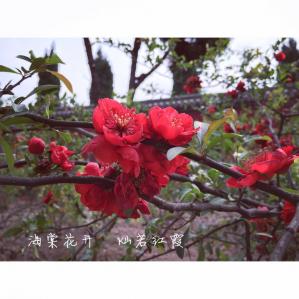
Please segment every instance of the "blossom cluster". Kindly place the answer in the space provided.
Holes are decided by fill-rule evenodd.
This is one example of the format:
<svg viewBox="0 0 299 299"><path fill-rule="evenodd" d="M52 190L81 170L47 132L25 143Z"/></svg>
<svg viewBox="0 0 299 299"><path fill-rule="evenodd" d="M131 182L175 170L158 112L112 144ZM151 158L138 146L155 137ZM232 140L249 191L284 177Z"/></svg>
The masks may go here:
<svg viewBox="0 0 299 299"><path fill-rule="evenodd" d="M186 157L179 155L170 161L166 158L166 151L171 146L183 146L190 142L197 130L194 126L192 117L184 113L178 113L172 106L163 109L157 106L151 108L148 113L138 113L133 109L128 108L112 99L105 98L99 100L97 105L93 112L93 125L98 135L83 147L82 152L83 156L92 153L97 162L91 162L87 164L82 172L76 174L80 176L95 176L106 177L114 179L115 183L113 188L103 187L93 184L87 185L75 184L76 191L81 194L81 202L92 211L100 211L108 215L115 214L123 218L139 218L141 214L150 214L145 198L151 198L160 193L161 188L168 184L170 174L175 173L186 174L189 161Z"/></svg>
<svg viewBox="0 0 299 299"><path fill-rule="evenodd" d="M201 87L202 82L198 76L197 75L193 75L189 77L188 77L184 85L183 84L183 89L185 93L190 94L197 93Z"/></svg>
<svg viewBox="0 0 299 299"><path fill-rule="evenodd" d="M72 170L74 166L73 162L69 161L69 157L73 155L75 152L70 150L66 147L65 146L57 145L55 141L51 141L49 145L49 149L50 159L48 160L41 160L40 164L38 165L38 169L42 170L51 166L51 164L55 164L59 166L62 170L67 171L68 171ZM32 137L28 142L28 151L32 154L37 155L41 155L45 152L46 144L44 140L40 138L36 137Z"/></svg>
<svg viewBox="0 0 299 299"><path fill-rule="evenodd" d="M240 179L232 178L227 179L226 183L228 187L237 188L249 187L255 184L259 180L270 180L276 174L285 173L293 163L295 159L299 158L298 155L293 154L294 146L284 146L286 147L279 148L273 151L266 150L259 154L254 156L246 161L242 167L237 166L233 166L232 169L239 172L243 175Z"/></svg>

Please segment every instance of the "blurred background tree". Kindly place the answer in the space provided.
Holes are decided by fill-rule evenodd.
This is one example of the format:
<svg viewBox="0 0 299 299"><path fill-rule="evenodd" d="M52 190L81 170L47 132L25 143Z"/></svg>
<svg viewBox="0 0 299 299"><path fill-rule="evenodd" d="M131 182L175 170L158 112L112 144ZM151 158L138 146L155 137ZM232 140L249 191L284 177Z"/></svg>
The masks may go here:
<svg viewBox="0 0 299 299"><path fill-rule="evenodd" d="M173 76L173 87L172 94L177 95L182 94L183 87L188 77L197 73L200 66L199 60L204 57L208 50L210 48L218 46L217 43L222 42L222 51L226 48L230 40L226 38L180 38L176 40L175 45L170 60L170 70Z"/></svg>
<svg viewBox="0 0 299 299"><path fill-rule="evenodd" d="M103 57L101 49L99 49L97 53L97 56L94 61L95 67L95 71L96 75L100 78L98 88L96 89L91 85L90 93L90 97L91 105L96 105L99 98L106 98L104 97L112 98L113 90L113 75L110 64L109 64L108 60L104 57Z"/></svg>
<svg viewBox="0 0 299 299"><path fill-rule="evenodd" d="M52 73L46 72L40 72L38 73L39 79L38 86L47 85L56 85L57 87L57 89L52 94L57 100L57 102L59 98L60 86L60 80L56 77L51 74ZM58 72L58 64L52 64L47 66L47 69L53 71ZM49 53L46 52L44 58L47 58L55 54L54 50L54 46L53 44ZM49 92L40 92L39 96L42 97Z"/></svg>

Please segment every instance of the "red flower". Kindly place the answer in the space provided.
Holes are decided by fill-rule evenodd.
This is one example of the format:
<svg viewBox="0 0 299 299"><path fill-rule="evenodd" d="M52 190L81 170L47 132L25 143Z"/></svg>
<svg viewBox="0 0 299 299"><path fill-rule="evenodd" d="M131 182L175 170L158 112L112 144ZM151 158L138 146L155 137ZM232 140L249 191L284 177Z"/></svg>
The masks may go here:
<svg viewBox="0 0 299 299"><path fill-rule="evenodd" d="M119 210L117 215L123 218L139 218L140 216L139 212L146 214L150 214L148 209L147 204L144 200L140 199L135 186L133 182L133 177L125 173L121 173L117 178L114 188L114 193L116 201L116 204Z"/></svg>
<svg viewBox="0 0 299 299"><path fill-rule="evenodd" d="M153 146L150 145L140 144L138 148L138 152L140 157L140 165L147 170L158 179L160 185L165 186L166 186L170 178L166 175L170 173L170 163L167 159L165 155L166 154L161 153L158 149Z"/></svg>
<svg viewBox="0 0 299 299"><path fill-rule="evenodd" d="M43 201L46 205L47 204L52 200L54 195L52 191L49 191L45 197L44 196Z"/></svg>
<svg viewBox="0 0 299 299"><path fill-rule="evenodd" d="M281 219L286 225L290 223L294 216L296 211L296 206L290 202L285 200L284 203L283 208L280 214L280 217Z"/></svg>
<svg viewBox="0 0 299 299"><path fill-rule="evenodd" d="M282 173L286 171L294 161L297 156L292 155L293 147L291 146L287 146L274 150L276 151L266 151L258 155L252 159L248 162L248 166L251 171L255 171L267 178L272 178L274 174L278 173Z"/></svg>
<svg viewBox="0 0 299 299"><path fill-rule="evenodd" d="M116 101L108 98L98 100L98 106L94 109L93 116L93 123L95 128L98 133L104 134L106 140L112 144L121 146L131 144L136 144L141 140L143 132L143 126L144 118L146 118L145 114L135 114L134 109L129 109Z"/></svg>
<svg viewBox="0 0 299 299"><path fill-rule="evenodd" d="M151 198L156 195L160 193L161 187L157 178L158 177L153 176L149 171L146 170L142 172L140 177L138 179L138 186L141 193L142 194L149 196Z"/></svg>
<svg viewBox="0 0 299 299"><path fill-rule="evenodd" d="M188 164L190 163L190 159L187 158L183 156L179 155L170 161L170 168L169 173L177 173L183 175L187 175L188 173Z"/></svg>
<svg viewBox="0 0 299 299"><path fill-rule="evenodd" d="M188 77L183 87L183 90L188 94L197 93L201 86L202 81L200 79L197 75L193 75L193 76Z"/></svg>
<svg viewBox="0 0 299 299"><path fill-rule="evenodd" d="M244 169L236 166L232 168L236 170L245 175L241 179L230 178L226 181L227 187L239 188L251 186L255 184L259 180L268 180L272 178L275 174L279 173L283 173L288 170L290 166L298 156L292 155L293 147L291 146L287 146L274 150L276 151L265 151L250 159L244 164Z"/></svg>
<svg viewBox="0 0 299 299"><path fill-rule="evenodd" d="M97 160L99 162L103 164L109 165L113 163L119 163L125 173L130 173L136 177L140 174L140 159L137 151L134 147L130 146L116 146L108 142L102 135L98 135L83 147L82 154L84 157L87 153L92 152Z"/></svg>
<svg viewBox="0 0 299 299"><path fill-rule="evenodd" d="M259 178L259 177L258 173L254 172L250 172L243 169L237 166L233 166L231 169L239 172L244 175L244 177L239 179L238 179L231 177L226 180L226 183L227 187L234 188L241 188L248 187L254 185Z"/></svg>
<svg viewBox="0 0 299 299"><path fill-rule="evenodd" d="M255 143L260 145L263 147L265 147L271 145L273 141L273 135L269 132L268 128L269 126L269 122L266 120L262 119L260 123L256 124L256 125L252 133L253 134L264 136L268 136L272 139L270 140L255 140Z"/></svg>
<svg viewBox="0 0 299 299"><path fill-rule="evenodd" d="M284 61L286 58L286 54L283 52L281 51L276 53L275 52L274 56L277 61L280 62Z"/></svg>
<svg viewBox="0 0 299 299"><path fill-rule="evenodd" d="M207 107L207 110L209 114L214 114L217 110L217 109L216 105L211 105Z"/></svg>
<svg viewBox="0 0 299 299"><path fill-rule="evenodd" d="M245 92L246 91L245 84L243 81L239 81L237 85L236 90L240 91L241 92Z"/></svg>
<svg viewBox="0 0 299 299"><path fill-rule="evenodd" d="M71 170L74 166L74 163L71 162L67 159L71 156L76 152L70 150L66 147L64 146L56 145L56 142L52 142L50 143L50 147L51 159L52 163L59 165L63 170L67 171Z"/></svg>
<svg viewBox="0 0 299 299"><path fill-rule="evenodd" d="M45 149L45 143L43 139L37 137L33 137L29 140L28 145L28 149L30 153L34 154L39 155L43 153Z"/></svg>
<svg viewBox="0 0 299 299"><path fill-rule="evenodd" d="M231 90L226 93L234 99L238 97L238 92L235 88L234 90Z"/></svg>
<svg viewBox="0 0 299 299"><path fill-rule="evenodd" d="M157 106L154 107L149 110L149 117L151 126L156 133L167 141L169 144L177 146L184 145L191 141L192 137L197 131L197 129L194 129L193 123L193 119L190 115L183 113L178 113L175 109L171 107L167 107L163 109Z"/></svg>
<svg viewBox="0 0 299 299"><path fill-rule="evenodd" d="M118 209L116 203L115 197L112 189L105 189L97 185L91 184L75 184L75 191L81 194L80 200L82 204L92 211L100 211L109 216L114 213L118 213ZM99 168L98 164L93 162L89 162L85 167L83 173L77 173L78 176L98 176L103 177L107 171L107 168Z"/></svg>
<svg viewBox="0 0 299 299"><path fill-rule="evenodd" d="M139 196L136 189L134 184L133 183L133 179L130 175L123 173L122 173L117 177L116 182L114 188L114 192L117 204L118 207L127 215L131 215L137 205L139 200Z"/></svg>

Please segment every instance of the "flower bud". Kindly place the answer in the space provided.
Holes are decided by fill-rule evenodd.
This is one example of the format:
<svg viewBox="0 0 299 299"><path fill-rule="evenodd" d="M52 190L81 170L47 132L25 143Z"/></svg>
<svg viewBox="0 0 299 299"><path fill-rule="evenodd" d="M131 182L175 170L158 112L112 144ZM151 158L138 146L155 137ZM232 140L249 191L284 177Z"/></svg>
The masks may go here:
<svg viewBox="0 0 299 299"><path fill-rule="evenodd" d="M43 153L45 149L45 142L40 138L36 137L33 137L29 140L28 145L28 149L30 153L34 154L39 155Z"/></svg>

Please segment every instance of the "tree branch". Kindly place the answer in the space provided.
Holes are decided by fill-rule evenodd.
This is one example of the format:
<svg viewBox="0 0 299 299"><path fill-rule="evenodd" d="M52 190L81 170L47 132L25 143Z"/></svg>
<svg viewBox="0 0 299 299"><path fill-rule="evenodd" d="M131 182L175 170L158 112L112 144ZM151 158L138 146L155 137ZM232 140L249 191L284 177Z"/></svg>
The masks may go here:
<svg viewBox="0 0 299 299"><path fill-rule="evenodd" d="M92 52L92 47L89 38L83 38L86 52L88 61L88 63L91 75L91 81L90 98L91 102L96 102L97 99L99 94L100 94L100 79L96 72L96 68Z"/></svg>
<svg viewBox="0 0 299 299"><path fill-rule="evenodd" d="M215 204L207 202L185 203L175 203L166 201L156 196L152 198L145 197L143 196L144 199L149 202L162 209L167 210L170 212L185 211L191 211L200 212L210 210L222 212L235 212L240 214L245 217L252 218L263 218L277 216L279 212L275 209L269 211L265 211L258 209L253 208L249 209L245 209L245 208L234 205L222 204Z"/></svg>
<svg viewBox="0 0 299 299"><path fill-rule="evenodd" d="M158 68L160 67L160 66L164 61L167 57L170 51L166 51L158 63L152 67L152 69L146 73L142 74L135 79L135 89L149 76Z"/></svg>
<svg viewBox="0 0 299 299"><path fill-rule="evenodd" d="M25 112L19 112L21 113L16 113L1 118L0 120L3 121L15 118L16 117L21 117L28 118L39 123L41 123L47 125L51 127L55 127L74 128L85 128L94 129L93 123L91 122L77 121L67 121L52 119L46 118L41 116L37 114Z"/></svg>
<svg viewBox="0 0 299 299"><path fill-rule="evenodd" d="M137 65L138 55L141 45L141 39L139 38L135 38L133 48L131 52L131 58L132 56L130 75L129 86L129 90L133 90L133 92L136 88L136 73Z"/></svg>
<svg viewBox="0 0 299 299"><path fill-rule="evenodd" d="M190 153L184 153L186 154L181 154L199 163L210 167L219 170L219 171L232 177L238 179L244 177L244 175L230 168L219 163L208 157ZM277 196L280 198L282 198L286 199L295 204L299 201L299 196L295 194L284 191L284 190L273 185L258 181L252 187Z"/></svg>
<svg viewBox="0 0 299 299"><path fill-rule="evenodd" d="M67 176L61 175L63 176L49 176L41 177L27 178L12 176L0 176L0 185L20 186L33 187L41 186L46 185L50 185L63 183L74 184L95 184L104 187L110 187L114 185L114 180L107 178L96 176Z"/></svg>

